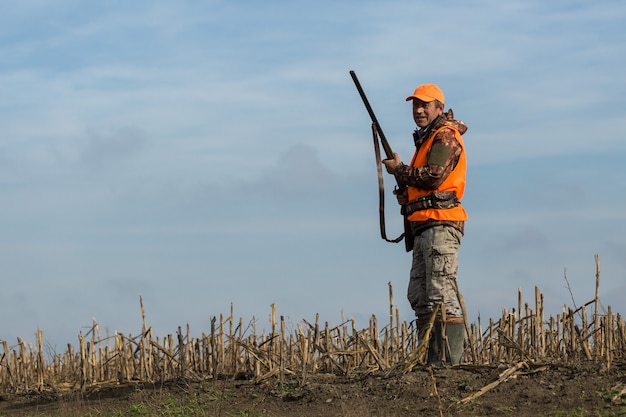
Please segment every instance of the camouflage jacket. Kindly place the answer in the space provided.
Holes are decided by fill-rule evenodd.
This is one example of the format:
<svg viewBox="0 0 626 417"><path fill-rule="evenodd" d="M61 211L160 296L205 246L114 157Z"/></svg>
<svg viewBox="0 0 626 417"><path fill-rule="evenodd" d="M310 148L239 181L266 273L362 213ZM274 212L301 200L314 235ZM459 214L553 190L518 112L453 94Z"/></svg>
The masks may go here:
<svg viewBox="0 0 626 417"><path fill-rule="evenodd" d="M404 164L397 167L395 174L401 182L409 186L429 190L436 190L443 182L455 167L463 150L462 146L456 139L452 129L442 129L435 137L429 151L428 164L424 166L414 167ZM416 130L413 135L417 151L430 134L443 126L451 126L457 129L462 136L467 130L467 125L460 121L455 120L451 108L425 128ZM412 222L412 229L416 236L424 230L437 225L450 225L464 233L464 221L445 221L429 220L421 222ZM430 152L435 148L437 152Z"/></svg>

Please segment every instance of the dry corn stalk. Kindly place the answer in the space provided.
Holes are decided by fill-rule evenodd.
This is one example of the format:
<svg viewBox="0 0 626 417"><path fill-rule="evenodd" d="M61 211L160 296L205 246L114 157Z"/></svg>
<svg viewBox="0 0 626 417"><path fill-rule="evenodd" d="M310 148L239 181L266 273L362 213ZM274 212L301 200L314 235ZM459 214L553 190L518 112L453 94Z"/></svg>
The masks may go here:
<svg viewBox="0 0 626 417"><path fill-rule="evenodd" d="M482 388L478 391L464 398L460 402L460 404L464 404L477 398L499 385L500 383L505 382L511 378L517 375L522 368L528 368L528 364L524 361L522 361L511 367L499 375L499 379L491 383Z"/></svg>
<svg viewBox="0 0 626 417"><path fill-rule="evenodd" d="M410 372L415 366L424 364L428 350L429 343L432 330L435 320L440 308L439 303L435 308L423 332L420 332L421 339L417 348L404 358L400 359L397 364L390 369L386 374L386 377L396 374L404 374Z"/></svg>

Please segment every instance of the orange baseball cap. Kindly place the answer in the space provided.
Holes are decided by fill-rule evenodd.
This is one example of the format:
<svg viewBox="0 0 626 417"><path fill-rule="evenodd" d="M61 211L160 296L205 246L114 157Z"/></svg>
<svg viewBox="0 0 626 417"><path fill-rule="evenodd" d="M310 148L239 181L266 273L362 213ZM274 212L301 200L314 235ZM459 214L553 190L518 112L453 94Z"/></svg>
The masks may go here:
<svg viewBox="0 0 626 417"><path fill-rule="evenodd" d="M406 101L417 99L421 100L425 102L429 102L435 100L437 100L442 103L445 103L444 98L444 94L438 86L434 84L422 84L415 89L414 94L406 98Z"/></svg>

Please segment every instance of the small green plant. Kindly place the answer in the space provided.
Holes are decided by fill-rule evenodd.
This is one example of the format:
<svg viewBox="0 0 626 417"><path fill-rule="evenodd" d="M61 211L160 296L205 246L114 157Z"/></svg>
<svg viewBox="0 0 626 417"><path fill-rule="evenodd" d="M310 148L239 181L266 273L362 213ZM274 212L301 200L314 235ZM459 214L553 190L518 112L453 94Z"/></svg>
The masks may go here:
<svg viewBox="0 0 626 417"><path fill-rule="evenodd" d="M182 404L178 403L174 397L170 395L164 401L162 407L162 415L168 417L176 417L199 416L206 416L206 413L198 405L193 398L185 398L185 402Z"/></svg>
<svg viewBox="0 0 626 417"><path fill-rule="evenodd" d="M148 411L146 406L142 403L137 403L139 404L132 404L130 405L126 415L130 417L141 417L146 416L148 415Z"/></svg>
<svg viewBox="0 0 626 417"><path fill-rule="evenodd" d="M606 392L602 394L603 398L615 405L626 405L626 387L622 384L618 384Z"/></svg>

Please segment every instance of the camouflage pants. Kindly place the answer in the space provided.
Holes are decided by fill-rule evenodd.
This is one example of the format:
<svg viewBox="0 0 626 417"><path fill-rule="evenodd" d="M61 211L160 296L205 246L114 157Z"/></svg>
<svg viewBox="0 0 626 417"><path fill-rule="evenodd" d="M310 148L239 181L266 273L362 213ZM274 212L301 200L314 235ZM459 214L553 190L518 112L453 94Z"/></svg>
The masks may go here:
<svg viewBox="0 0 626 417"><path fill-rule="evenodd" d="M413 249L413 258L408 289L408 299L417 317L418 322L427 321L436 305L444 302L446 316L463 316L462 311L455 287L456 283L458 266L458 254L462 233L451 226L435 226L423 231L420 235L416 236Z"/></svg>

